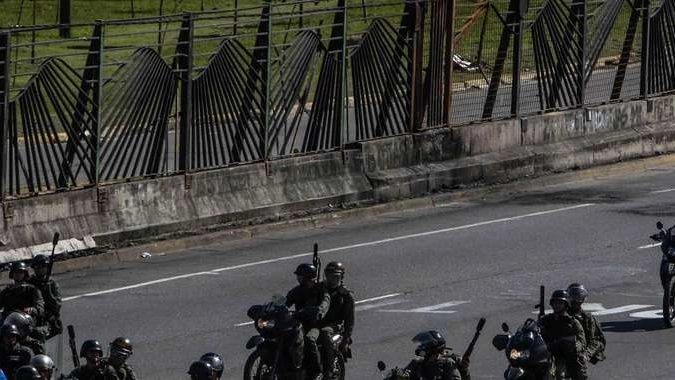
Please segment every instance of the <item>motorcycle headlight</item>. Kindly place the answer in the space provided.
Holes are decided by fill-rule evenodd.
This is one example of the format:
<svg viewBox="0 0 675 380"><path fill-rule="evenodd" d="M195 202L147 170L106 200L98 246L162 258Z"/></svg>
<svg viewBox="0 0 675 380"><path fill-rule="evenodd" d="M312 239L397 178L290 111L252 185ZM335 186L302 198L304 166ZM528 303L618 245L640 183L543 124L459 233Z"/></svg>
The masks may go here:
<svg viewBox="0 0 675 380"><path fill-rule="evenodd" d="M260 329L266 329L273 328L275 325L275 321L273 320L269 320L259 319L257 322L257 327Z"/></svg>
<svg viewBox="0 0 675 380"><path fill-rule="evenodd" d="M528 359L530 355L530 351L526 349L521 351L514 349L512 349L509 354L509 358L512 360L524 360Z"/></svg>

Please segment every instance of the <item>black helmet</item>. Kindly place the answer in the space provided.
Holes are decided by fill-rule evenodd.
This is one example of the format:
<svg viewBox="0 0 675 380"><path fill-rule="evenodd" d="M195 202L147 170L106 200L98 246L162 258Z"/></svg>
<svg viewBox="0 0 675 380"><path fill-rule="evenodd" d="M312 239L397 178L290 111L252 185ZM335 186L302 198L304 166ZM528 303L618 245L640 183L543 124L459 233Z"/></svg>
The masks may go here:
<svg viewBox="0 0 675 380"><path fill-rule="evenodd" d="M7 324L15 325L22 336L28 335L34 323L33 319L30 315L20 311L14 311L7 315L2 323Z"/></svg>
<svg viewBox="0 0 675 380"><path fill-rule="evenodd" d="M45 266L49 265L50 261L49 257L43 254L39 254L34 257L33 258L31 262L31 267L34 268L37 266Z"/></svg>
<svg viewBox="0 0 675 380"><path fill-rule="evenodd" d="M294 272L294 274L307 278L316 278L317 274L317 269L314 265L305 263L299 265L298 266Z"/></svg>
<svg viewBox="0 0 675 380"><path fill-rule="evenodd" d="M426 356L427 353L434 352L441 350L445 348L446 341L440 333L434 330L429 330L418 334L411 340L418 345L414 353L418 356Z"/></svg>
<svg viewBox="0 0 675 380"><path fill-rule="evenodd" d="M581 284L577 283L573 283L568 286L567 290L570 301L574 301L576 302L583 303L588 296L588 292L585 287Z"/></svg>
<svg viewBox="0 0 675 380"><path fill-rule="evenodd" d="M569 296L567 291L565 290L556 290L552 293L549 304L551 304L555 300L561 300L567 304L568 306L569 304Z"/></svg>
<svg viewBox="0 0 675 380"><path fill-rule="evenodd" d="M126 356L129 356L133 354L133 346L129 338L122 337L118 337L112 341L110 344L111 355L113 351Z"/></svg>
<svg viewBox="0 0 675 380"><path fill-rule="evenodd" d="M15 371L14 376L14 380L37 380L41 379L40 373L38 371L35 367L28 365L20 367Z"/></svg>
<svg viewBox="0 0 675 380"><path fill-rule="evenodd" d="M216 353L211 352L203 354L200 360L207 363L211 365L213 371L216 373L217 377L221 377L224 370L224 363L220 355Z"/></svg>
<svg viewBox="0 0 675 380"><path fill-rule="evenodd" d="M212 366L208 363L204 361L196 361L191 364L187 373L190 374L193 379L200 380L207 380L211 377L213 370Z"/></svg>
<svg viewBox="0 0 675 380"><path fill-rule="evenodd" d="M10 268L9 275L10 279L13 279L13 274L18 271L24 271L28 277L29 271L27 265L23 262L16 262L12 264Z"/></svg>
<svg viewBox="0 0 675 380"><path fill-rule="evenodd" d="M339 273L340 275L344 275L345 271L345 269L344 265L340 262L332 261L327 264L324 271L325 274L332 273Z"/></svg>
<svg viewBox="0 0 675 380"><path fill-rule="evenodd" d="M21 335L19 330L16 325L6 323L1 326L0 327L0 337L13 336L19 337Z"/></svg>
<svg viewBox="0 0 675 380"><path fill-rule="evenodd" d="M101 344L96 340L87 340L85 341L84 341L81 347L80 353L80 357L86 357L86 353L90 351L97 351L99 352L101 356L103 356L103 352Z"/></svg>

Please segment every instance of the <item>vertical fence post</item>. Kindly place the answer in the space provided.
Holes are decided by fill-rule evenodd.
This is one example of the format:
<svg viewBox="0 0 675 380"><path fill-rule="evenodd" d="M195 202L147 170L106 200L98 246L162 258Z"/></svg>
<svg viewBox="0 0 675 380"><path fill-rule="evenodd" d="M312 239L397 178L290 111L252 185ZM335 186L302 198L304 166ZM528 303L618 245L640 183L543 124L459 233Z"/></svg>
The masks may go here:
<svg viewBox="0 0 675 380"><path fill-rule="evenodd" d="M423 77L422 73L424 42L424 14L425 8L423 4L423 0L415 0L414 15L413 47L411 85L411 105L410 120L408 132L417 132L421 127L423 97L422 90L422 85Z"/></svg>
<svg viewBox="0 0 675 380"><path fill-rule="evenodd" d="M347 72L347 41L348 35L347 30L348 14L346 0L340 0L340 11L342 15L342 41L340 55L341 72L340 73L340 95L338 99L338 104L339 108L336 113L340 115L340 123L336 125L336 129L339 129L340 133L339 140L335 141L342 147L345 142L345 135L348 135L348 115L349 101L348 94L346 90Z"/></svg>
<svg viewBox="0 0 675 380"><path fill-rule="evenodd" d="M94 107L93 111L95 118L93 127L94 129L94 153L92 171L92 177L97 188L98 187L100 174L100 153L102 122L101 118L102 114L102 107L103 69L104 23L100 20L96 20L92 50L95 49L92 53L93 63L96 67L93 80L94 80L93 87Z"/></svg>
<svg viewBox="0 0 675 380"><path fill-rule="evenodd" d="M446 2L445 7L446 14L445 37L445 48L444 71L445 83L444 88L443 121L446 127L451 124L452 100L452 84L453 66L454 44L454 30L455 18L456 0L442 0Z"/></svg>
<svg viewBox="0 0 675 380"><path fill-rule="evenodd" d="M517 0L517 5L515 19L517 23L514 30L514 41L512 75L511 102L511 109L510 113L512 118L517 117L519 113L520 95L520 73L522 69L522 50L523 38L524 20L527 14L529 4L528 0Z"/></svg>
<svg viewBox="0 0 675 380"><path fill-rule="evenodd" d="M178 55L178 66L180 73L181 82L180 91L179 147L179 170L186 173L191 169L192 143L191 139L192 127L192 94L193 46L193 27L194 19L192 13L187 13L182 16L181 30L179 35L177 51Z"/></svg>
<svg viewBox="0 0 675 380"><path fill-rule="evenodd" d="M269 160L269 146L268 142L271 119L270 113L272 112L271 105L271 85L272 77L271 73L272 65L271 61L272 57L272 50L273 46L272 39L272 4L271 0L267 0L265 7L264 13L267 17L266 22L266 38L265 65L263 69L263 79L265 88L264 103L263 105L265 114L264 117L264 131L261 151L263 154L263 160Z"/></svg>
<svg viewBox="0 0 675 380"><path fill-rule="evenodd" d="M650 95L650 91L648 82L649 78L650 62L649 56L650 44L649 45L650 37L650 5L649 0L641 0L642 9L641 7L642 26L641 51L640 90L640 98L645 99Z"/></svg>
<svg viewBox="0 0 675 380"><path fill-rule="evenodd" d="M9 95L10 83L9 79L10 71L10 32L0 33L0 202L4 202L5 198L6 184L6 169L8 164L7 159L7 137L9 114Z"/></svg>
<svg viewBox="0 0 675 380"><path fill-rule="evenodd" d="M579 46L581 47L579 67L578 68L579 76L578 81L577 96L579 100L578 106L582 107L586 104L585 100L586 90L586 64L587 56L586 52L587 44L587 19L586 15L587 7L587 0L575 0L577 3L573 5L576 9L576 14L579 25L580 32L579 39Z"/></svg>

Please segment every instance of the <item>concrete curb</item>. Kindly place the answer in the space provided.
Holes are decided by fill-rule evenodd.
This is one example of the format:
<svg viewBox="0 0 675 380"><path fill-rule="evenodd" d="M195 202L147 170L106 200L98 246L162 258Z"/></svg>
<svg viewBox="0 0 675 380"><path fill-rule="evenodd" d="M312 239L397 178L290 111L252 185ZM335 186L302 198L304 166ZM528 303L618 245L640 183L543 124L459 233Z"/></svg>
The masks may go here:
<svg viewBox="0 0 675 380"><path fill-rule="evenodd" d="M633 173L644 172L658 166L675 164L675 154L668 154L625 162L599 166L581 170L551 174L524 179L510 183L480 186L473 188L430 194L424 196L314 215L308 217L294 218L278 222L204 233L192 236L173 238L110 250L102 253L55 262L54 273L63 273L76 270L97 267L102 268L122 262L141 261L140 254L146 252L167 254L173 252L224 241L234 241L248 239L269 233L286 231L298 228L315 228L335 225L394 212L440 207L450 202L467 201L484 198L489 195L507 197L514 191L525 192L567 183L580 182Z"/></svg>

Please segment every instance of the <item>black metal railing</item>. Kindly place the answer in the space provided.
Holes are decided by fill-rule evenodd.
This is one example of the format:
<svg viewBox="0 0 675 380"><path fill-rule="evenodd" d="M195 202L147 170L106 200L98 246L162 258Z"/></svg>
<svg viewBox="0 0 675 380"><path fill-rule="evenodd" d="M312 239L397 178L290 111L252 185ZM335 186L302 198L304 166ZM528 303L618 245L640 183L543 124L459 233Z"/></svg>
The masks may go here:
<svg viewBox="0 0 675 380"><path fill-rule="evenodd" d="M22 27L0 30L0 199L5 199L134 179L176 174L338 149L351 142L410 133L430 128L507 118L665 94L675 89L675 0L652 4L647 0L330 0L273 0L235 9L70 25L70 38L60 37L61 25Z"/></svg>

